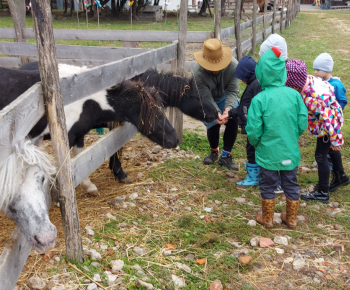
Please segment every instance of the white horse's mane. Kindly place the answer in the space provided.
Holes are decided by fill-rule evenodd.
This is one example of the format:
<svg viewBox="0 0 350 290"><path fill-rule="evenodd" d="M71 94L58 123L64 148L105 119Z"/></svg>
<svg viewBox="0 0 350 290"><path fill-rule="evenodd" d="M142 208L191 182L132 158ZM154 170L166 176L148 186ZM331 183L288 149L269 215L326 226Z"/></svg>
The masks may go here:
<svg viewBox="0 0 350 290"><path fill-rule="evenodd" d="M6 208L16 194L16 191L22 179L26 168L30 166L38 166L44 173L51 184L54 180L54 175L56 171L55 167L52 164L50 156L35 145L29 140L20 140L13 147L12 153L8 157L0 169L0 208ZM21 178L17 177L21 176Z"/></svg>

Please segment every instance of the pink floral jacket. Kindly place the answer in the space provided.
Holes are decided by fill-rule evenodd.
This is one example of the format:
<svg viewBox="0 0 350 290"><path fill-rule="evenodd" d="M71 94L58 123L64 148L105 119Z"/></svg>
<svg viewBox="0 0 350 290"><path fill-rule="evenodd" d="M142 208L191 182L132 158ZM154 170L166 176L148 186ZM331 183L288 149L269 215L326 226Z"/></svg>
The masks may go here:
<svg viewBox="0 0 350 290"><path fill-rule="evenodd" d="M311 133L317 137L328 136L333 146L341 146L344 142L341 130L344 120L341 107L336 100L333 87L327 82L313 76L308 76L306 84L302 92L302 98L308 110L308 128Z"/></svg>

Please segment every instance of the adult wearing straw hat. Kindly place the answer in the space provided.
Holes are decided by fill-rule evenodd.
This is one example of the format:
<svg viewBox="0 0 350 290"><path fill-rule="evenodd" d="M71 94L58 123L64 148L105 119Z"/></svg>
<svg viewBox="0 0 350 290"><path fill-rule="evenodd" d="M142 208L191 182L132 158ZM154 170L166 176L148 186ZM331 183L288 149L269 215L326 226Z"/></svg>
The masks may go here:
<svg viewBox="0 0 350 290"><path fill-rule="evenodd" d="M239 81L235 76L235 72L238 62L232 55L232 51L229 46L224 46L219 39L213 38L205 41L202 50L194 53L194 56L197 62L193 68L193 72L198 89L201 97L205 97L217 108L218 118L210 123L205 123L207 130L207 135L211 150L210 154L202 160L207 165L215 163L219 156L219 147L220 129L221 125L226 125L223 138L223 150L220 158L218 164L226 167L231 170L239 170L232 160L232 149L237 135L238 125L237 114L232 114L231 109L237 106L238 95L239 91Z"/></svg>

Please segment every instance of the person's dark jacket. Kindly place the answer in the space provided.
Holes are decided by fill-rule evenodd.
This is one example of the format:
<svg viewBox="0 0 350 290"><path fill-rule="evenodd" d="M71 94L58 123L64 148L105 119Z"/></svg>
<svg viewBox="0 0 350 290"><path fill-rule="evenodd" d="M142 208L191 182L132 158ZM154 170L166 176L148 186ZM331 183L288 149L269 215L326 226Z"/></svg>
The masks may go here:
<svg viewBox="0 0 350 290"><path fill-rule="evenodd" d="M262 91L261 86L255 74L254 74L248 79L247 84L245 91L244 91L240 100L240 103L237 109L238 117L238 123L241 127L241 132L242 134L246 134L245 127L247 123L247 116L249 107L254 96L255 96Z"/></svg>

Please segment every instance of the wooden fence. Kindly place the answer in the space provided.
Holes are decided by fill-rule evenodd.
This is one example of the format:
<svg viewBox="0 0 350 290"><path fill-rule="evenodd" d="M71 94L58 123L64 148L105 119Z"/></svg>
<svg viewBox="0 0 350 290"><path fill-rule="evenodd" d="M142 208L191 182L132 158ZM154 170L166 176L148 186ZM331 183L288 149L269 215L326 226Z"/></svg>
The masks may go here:
<svg viewBox="0 0 350 290"><path fill-rule="evenodd" d="M115 48L56 45L57 51L57 57L62 57L65 62L77 64L90 64L99 65L86 72L60 79L61 87L65 105L112 86L125 79L129 79L144 72L151 67L162 67L169 70L171 64L166 64L177 58L178 44L178 32L126 31L55 30L55 39L78 39L124 41L150 41L173 42L168 45L157 49ZM110 132L72 159L72 164L75 186L79 184L136 134L137 130L133 125L126 123ZM44 108L40 82L32 87L2 111L0 117L1 134L9 134L18 126L25 126L25 130L21 129L24 138L35 124L44 114ZM31 249L31 245L21 231L16 227L0 257L0 289L13 289ZM0 55L12 55L7 57L0 57L0 66L15 67L20 65L20 56L29 56L32 60L36 59L36 44L22 43L0 42ZM201 42L213 36L213 32L187 32L187 42ZM14 29L0 29L0 38L15 38ZM221 29L221 39L234 35L234 27ZM242 51L248 51L252 46L252 37L240 43ZM35 38L34 32L30 29L23 29L24 38ZM252 20L240 25L241 31L252 27ZM185 70L189 71L195 62L186 62ZM263 38L263 33L259 32L256 36L257 42ZM257 17L257 23L263 22L263 16ZM272 18L274 14L267 14L267 21ZM266 32L271 33L273 27L269 27ZM12 118L11 126L5 125ZM281 25L276 23L275 29ZM277 17L280 12L275 13Z"/></svg>

